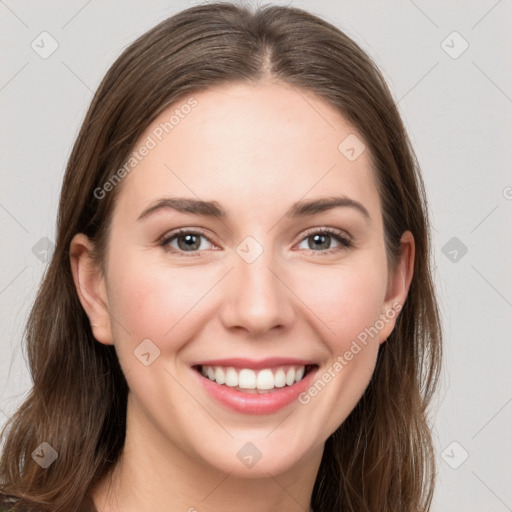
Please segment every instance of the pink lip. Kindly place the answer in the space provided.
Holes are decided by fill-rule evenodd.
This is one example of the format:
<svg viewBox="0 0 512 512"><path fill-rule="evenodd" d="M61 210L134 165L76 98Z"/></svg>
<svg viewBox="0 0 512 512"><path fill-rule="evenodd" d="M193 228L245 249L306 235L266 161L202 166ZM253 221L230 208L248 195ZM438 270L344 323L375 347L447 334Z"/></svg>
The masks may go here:
<svg viewBox="0 0 512 512"><path fill-rule="evenodd" d="M225 385L220 385L204 376L196 370L193 370L202 385L209 395L223 405L237 412L248 414L270 414L275 412L296 401L299 395L311 386L313 378L319 367L314 366L301 381L290 386L286 386L282 388L278 388L272 391L260 394L245 393L234 389ZM221 364L220 360L210 366L236 366L233 364ZM303 363L286 363L280 362L276 366L288 364L305 364ZM269 360L265 360L266 368L269 368ZM242 366L246 367L254 368L254 366ZM211 365L205 362L204 365ZM236 361L231 358L231 362Z"/></svg>
<svg viewBox="0 0 512 512"><path fill-rule="evenodd" d="M200 361L192 364L191 366L216 366L255 369L272 368L280 366L286 366L290 365L301 366L312 365L316 363L302 359L273 357L274 358L268 358L261 360L254 360L243 358L235 358Z"/></svg>

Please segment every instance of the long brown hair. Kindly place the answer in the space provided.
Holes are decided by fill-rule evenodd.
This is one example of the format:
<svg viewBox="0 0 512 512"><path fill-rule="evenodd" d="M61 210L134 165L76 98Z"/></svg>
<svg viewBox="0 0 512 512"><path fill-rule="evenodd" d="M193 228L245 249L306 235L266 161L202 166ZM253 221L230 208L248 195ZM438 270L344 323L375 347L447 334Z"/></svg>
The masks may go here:
<svg viewBox="0 0 512 512"><path fill-rule="evenodd" d="M95 341L88 319L78 299L70 267L69 247L72 237L81 231L93 240L98 263L104 261L110 218L119 186L100 199L95 192L120 169L143 131L168 105L211 86L244 81L253 83L268 77L317 94L340 112L362 135L371 155L379 186L389 263L395 261L402 232L410 229L415 239L414 274L408 296L391 336L380 347L374 375L359 403L339 428L327 440L311 503L315 512L416 512L429 510L433 492L435 472L428 408L439 377L441 357L441 327L432 279L427 205L418 163L392 97L376 65L352 39L324 20L296 7L268 6L253 9L222 2L191 7L165 20L133 42L112 65L95 94L76 141L66 169L60 199L55 250L27 322L25 334L33 386L25 401L4 427L5 442L0 465L0 492L23 499L19 503L37 510L59 512L78 510L94 484L111 472L124 445L128 387L113 347ZM44 470L31 455L45 441L59 453L56 461Z"/></svg>

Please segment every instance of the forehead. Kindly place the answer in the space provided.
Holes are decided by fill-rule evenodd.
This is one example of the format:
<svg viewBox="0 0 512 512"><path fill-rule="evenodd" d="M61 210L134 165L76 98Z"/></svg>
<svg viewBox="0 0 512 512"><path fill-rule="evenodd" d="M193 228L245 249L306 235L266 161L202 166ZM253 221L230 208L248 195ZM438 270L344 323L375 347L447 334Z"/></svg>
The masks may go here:
<svg viewBox="0 0 512 512"><path fill-rule="evenodd" d="M168 195L195 197L205 200L215 200L224 205L225 209L250 208L257 211L285 208L291 203L303 198L331 195L344 195L366 203L379 202L368 150L363 151L356 159L347 158L346 148L351 145L358 153L364 147L362 138L345 118L321 98L308 91L300 90L281 83L233 84L214 87L183 98L167 108L148 128L133 149L145 154L134 162L133 170L126 176L118 202L120 209L134 216L156 197ZM145 146L150 149L140 151Z"/></svg>

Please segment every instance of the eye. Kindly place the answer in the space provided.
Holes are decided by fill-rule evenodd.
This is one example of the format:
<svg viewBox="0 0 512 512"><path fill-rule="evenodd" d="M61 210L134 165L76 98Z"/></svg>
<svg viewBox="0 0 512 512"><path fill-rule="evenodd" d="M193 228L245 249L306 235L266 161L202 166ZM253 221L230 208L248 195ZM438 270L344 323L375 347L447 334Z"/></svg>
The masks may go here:
<svg viewBox="0 0 512 512"><path fill-rule="evenodd" d="M204 233L199 230L179 229L163 237L159 243L166 251L174 253L180 256L200 256L200 251L208 249L208 243L202 244L201 238L214 245ZM308 248L311 252L323 255L330 254L352 247L353 244L350 238L342 231L330 228L316 228L305 233L306 237L302 239L301 243L311 238L313 242L308 244ZM337 242L339 246L332 248L330 247L333 240Z"/></svg>
<svg viewBox="0 0 512 512"><path fill-rule="evenodd" d="M331 254L339 251L345 249L352 247L353 244L350 238L342 231L330 228L325 228L319 229L318 228L306 232L306 237L301 241L305 241L311 238L312 242L308 244L308 249L314 252L320 252L321 255ZM340 245L332 249L330 246L333 239ZM319 251L315 249L321 249Z"/></svg>
<svg viewBox="0 0 512 512"><path fill-rule="evenodd" d="M181 256L183 255L188 256L199 256L198 251L208 249L201 243L201 239L209 241L209 239L200 231L196 231L184 229L180 229L171 233L160 241L160 245L167 251L175 253ZM177 247L172 244L176 243ZM189 254L182 254L184 253L191 253Z"/></svg>

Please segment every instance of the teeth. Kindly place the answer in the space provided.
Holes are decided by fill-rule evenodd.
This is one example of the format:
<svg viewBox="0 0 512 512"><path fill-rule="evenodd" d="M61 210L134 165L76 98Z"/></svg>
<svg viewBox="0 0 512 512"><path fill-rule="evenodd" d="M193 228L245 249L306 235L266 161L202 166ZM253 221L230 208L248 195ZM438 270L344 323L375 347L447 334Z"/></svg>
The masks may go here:
<svg viewBox="0 0 512 512"><path fill-rule="evenodd" d="M293 368L289 368L286 374L285 381L286 385L290 386L294 384L295 380L295 372Z"/></svg>
<svg viewBox="0 0 512 512"><path fill-rule="evenodd" d="M226 373L225 371L226 375L225 384L230 387L234 387L238 386L238 374L234 368L230 367L231 368L227 368ZM223 371L222 368L219 370Z"/></svg>
<svg viewBox="0 0 512 512"><path fill-rule="evenodd" d="M214 372L215 377L215 381L219 384L224 384L226 379L224 371L220 367L216 367L218 368L215 368L215 374Z"/></svg>
<svg viewBox="0 0 512 512"><path fill-rule="evenodd" d="M257 371L250 369L235 369L234 367L206 366L202 366L201 371L202 375L219 384L244 390L271 390L275 388L281 388L285 386L290 386L303 379L305 372L305 366L292 366L280 367L273 369L264 369Z"/></svg>
<svg viewBox="0 0 512 512"><path fill-rule="evenodd" d="M244 389L256 389L256 375L254 371L249 369L243 369L239 372L238 377L239 379L238 386Z"/></svg>
<svg viewBox="0 0 512 512"><path fill-rule="evenodd" d="M279 368L274 375L274 386L278 388L284 387L286 383L286 378L284 370L281 368Z"/></svg>
<svg viewBox="0 0 512 512"><path fill-rule="evenodd" d="M269 369L265 369L258 372L256 384L257 389L264 390L272 389L275 387L274 380L273 372Z"/></svg>

